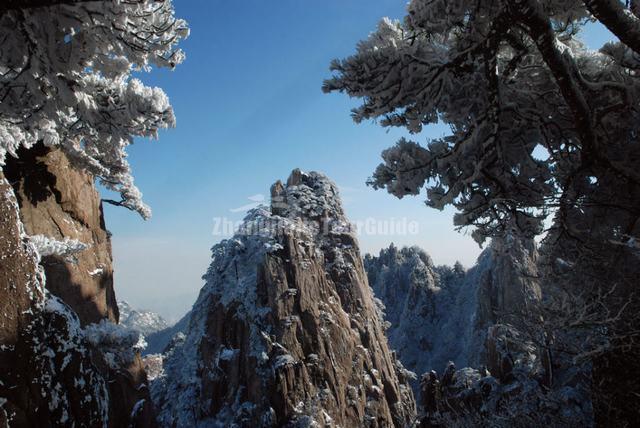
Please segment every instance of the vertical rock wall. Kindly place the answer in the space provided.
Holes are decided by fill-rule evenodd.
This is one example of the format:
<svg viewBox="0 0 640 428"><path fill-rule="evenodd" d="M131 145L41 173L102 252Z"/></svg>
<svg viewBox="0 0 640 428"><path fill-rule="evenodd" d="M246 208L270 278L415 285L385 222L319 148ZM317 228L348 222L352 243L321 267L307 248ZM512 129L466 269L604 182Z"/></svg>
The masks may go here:
<svg viewBox="0 0 640 428"><path fill-rule="evenodd" d="M63 426L74 423L79 426L106 426L107 398L104 379L91 364L88 350L84 345L76 316L55 297L49 298L44 293L44 277L38 264L39 260L35 250L29 242L20 222L17 202L9 184L0 172L0 261L0 397L0 425L13 427L34 426Z"/></svg>
<svg viewBox="0 0 640 428"><path fill-rule="evenodd" d="M145 371L136 344L136 337L113 323L119 320L113 285L113 274L110 239L104 225L100 199L91 176L71 168L65 155L60 151L38 145L29 150L21 150L18 158L9 158L0 175L0 354L0 426L56 426L155 427L155 412L149 396ZM72 256L44 255L41 259L30 242L29 236L41 235L54 241L75 240L88 244L88 248ZM88 335L88 328L104 333Z"/></svg>
<svg viewBox="0 0 640 428"><path fill-rule="evenodd" d="M4 169L8 180L13 186L20 208L20 216L28 235L43 235L57 240L74 239L89 245L89 249L75 255L73 262L56 255L44 256L42 262L47 279L46 284L48 290L60 298L75 311L83 325L97 322L105 318L118 322L118 310L113 285L113 273L110 238L105 228L100 198L90 175L72 168L66 156L59 150L51 150L41 145L28 150L21 150L18 158L9 158Z"/></svg>

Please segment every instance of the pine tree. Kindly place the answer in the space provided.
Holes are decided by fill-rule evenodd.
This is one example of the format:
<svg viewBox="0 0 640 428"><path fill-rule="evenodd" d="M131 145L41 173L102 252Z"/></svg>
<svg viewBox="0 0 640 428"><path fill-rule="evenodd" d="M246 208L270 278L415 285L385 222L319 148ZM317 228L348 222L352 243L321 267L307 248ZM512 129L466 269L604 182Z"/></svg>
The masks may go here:
<svg viewBox="0 0 640 428"><path fill-rule="evenodd" d="M134 184L125 150L137 136L157 137L158 129L175 126L175 117L167 96L161 89L145 86L139 79L131 77L134 72L150 71L153 66L173 68L184 60L184 53L175 45L189 34L186 21L175 18L172 1L144 0L122 1L43 0L7 1L0 6L0 118L0 167L4 164L7 154L16 156L20 148L29 148L38 142L64 150L74 166L90 172L108 188L120 192L122 200L116 203L138 212L145 218L150 217L150 210L141 200L141 193Z"/></svg>
<svg viewBox="0 0 640 428"><path fill-rule="evenodd" d="M540 263L546 294L542 315L532 317L544 323L547 352L577 361L589 361L593 369L595 421L623 426L637 417L640 364L640 337L637 288L640 226L640 117L638 107L640 96L640 11L637 1L599 0L502 0L487 2L476 0L411 0L403 22L383 18L376 31L358 45L354 55L330 64L335 76L325 81L323 90L344 92L363 101L353 112L354 121L377 119L382 126L406 128L416 140L402 139L382 153L383 160L368 183L399 197L418 194L426 187L427 205L441 210L451 204L458 210L453 222L459 227L473 227L473 236L479 243L490 237L538 237L548 223ZM589 21L604 24L618 39L595 51L585 47L578 36ZM452 131L445 137L419 142L424 125L446 123Z"/></svg>

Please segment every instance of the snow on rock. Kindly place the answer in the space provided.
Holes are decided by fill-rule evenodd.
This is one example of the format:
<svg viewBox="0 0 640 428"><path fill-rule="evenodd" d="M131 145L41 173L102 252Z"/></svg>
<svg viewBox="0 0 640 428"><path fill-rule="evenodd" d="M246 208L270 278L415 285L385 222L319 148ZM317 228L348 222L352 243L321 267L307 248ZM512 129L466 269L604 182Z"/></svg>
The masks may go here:
<svg viewBox="0 0 640 428"><path fill-rule="evenodd" d="M367 282L355 237L344 214L335 184L319 173L294 170L286 184L278 182L271 189L271 208L260 207L250 211L236 235L213 246L212 262L204 277L206 283L193 307L184 337L173 342L165 352L163 372L152 382L152 396L159 411L159 423L170 426L408 426L415 412L414 401L403 369L389 349L373 298Z"/></svg>
<svg viewBox="0 0 640 428"><path fill-rule="evenodd" d="M82 327L79 319L73 310L60 299L49 294L41 314L30 327L32 351L29 358L31 385L38 387L38 393L46 404L26 415L31 420L46 420L57 426L150 426L138 425L141 421L152 422L154 415L138 350L145 345L140 334L106 320Z"/></svg>
<svg viewBox="0 0 640 428"><path fill-rule="evenodd" d="M83 334L88 343L100 350L107 356L110 367L117 370L121 366L128 367L135 358L135 354L140 352L147 346L143 335L139 332L107 320L103 320L99 323L91 324L84 328Z"/></svg>
<svg viewBox="0 0 640 428"><path fill-rule="evenodd" d="M406 368L418 374L434 369L439 371L443 370L450 359L460 366L468 365L479 350L479 345L474 339L478 333L474 323L477 307L476 286L470 281L465 281L466 273L459 263L453 268L442 266L435 267L427 253L417 247L412 247L399 249L392 244L389 248L381 250L378 256L365 255L364 262L370 284L376 296L381 302L385 320L388 322L387 334L390 345L397 353L398 357ZM417 396L419 391L419 383L417 380L411 383Z"/></svg>
<svg viewBox="0 0 640 428"><path fill-rule="evenodd" d="M143 361L146 374L149 381L152 381L162 374L163 370L163 354L148 354L144 356Z"/></svg>
<svg viewBox="0 0 640 428"><path fill-rule="evenodd" d="M487 364L485 345L487 328L499 322L516 322L520 312L540 299L540 287L534 279L536 252L531 244L506 238L502 240L496 239L479 257L477 263L467 271L458 263L453 267L435 265L424 251L416 247L398 249L393 244L387 249L383 249L377 257L366 255L364 260L371 287L384 306L385 320L390 324L387 331L391 346L398 354L399 358L408 369L420 374L433 370L443 371L450 360L460 367L468 366L477 367ZM419 383L413 382L414 390L418 394Z"/></svg>
<svg viewBox="0 0 640 428"><path fill-rule="evenodd" d="M129 414L134 404L149 395L143 370L138 370L135 360L131 364L113 369L107 362L116 360L95 346L105 340L89 341L75 307L50 290L55 288L85 285L56 277L40 265L42 260L19 218L24 205L19 208L13 191L0 172L0 259L5 269L0 269L0 397L4 400L0 413L0 426L89 426L93 427L128 426L133 423ZM150 426L137 423L145 418L151 422L154 414L150 404L146 404L142 412L136 413L135 426ZM84 305L88 301L95 307L96 301L83 299ZM50 282L45 289L45 271ZM109 285L105 280L101 285L105 288Z"/></svg>
<svg viewBox="0 0 640 428"><path fill-rule="evenodd" d="M163 330L169 327L168 323L158 314L151 311L136 309L132 308L130 304L125 301L118 301L118 307L120 316L119 323L132 330L138 331L139 332L146 336L153 333Z"/></svg>
<svg viewBox="0 0 640 428"><path fill-rule="evenodd" d="M75 239L71 239L66 237L61 241L42 235L36 235L28 237L37 250L40 255L44 257L45 256L55 255L67 258L88 248L88 245Z"/></svg>
<svg viewBox="0 0 640 428"><path fill-rule="evenodd" d="M57 297L48 294L42 315L29 327L33 334L32 340L31 367L33 379L31 383L39 388L39 392L47 404L48 413L37 413L29 417L46 417L55 425L100 426L107 427L109 419L109 393L105 377L94 365L92 361L91 348L87 346L77 315ZM76 409L79 404L82 409Z"/></svg>
<svg viewBox="0 0 640 428"><path fill-rule="evenodd" d="M70 164L70 159L61 150L53 150L40 144L27 151L21 152L19 159L9 158L3 170L12 186L19 203L20 216L24 223L25 231L31 236L30 241L39 251L49 291L60 298L74 310L83 325L98 322L104 317L116 321L118 317L113 282L113 270L110 237L105 228L100 196L94 184L95 178L85 172L74 169Z"/></svg>
<svg viewBox="0 0 640 428"><path fill-rule="evenodd" d="M571 426L573 420L582 426L590 426L592 419L591 403L584 379L589 369L577 368L568 372L552 368L544 349L532 341L530 319L536 304L540 301L541 291L537 281L536 252L533 242L517 240L509 236L502 239L495 239L479 257L475 266L466 271L458 263L454 267L434 266L427 254L417 247L399 249L392 245L376 257L367 255L364 260L370 282L388 324L387 332L390 344L406 367L420 375L419 381L412 382L416 394L420 399L421 422L427 426L509 426L515 422L528 426Z"/></svg>
<svg viewBox="0 0 640 428"><path fill-rule="evenodd" d="M104 273L104 269L102 268L97 268L91 271L88 271L88 274L92 276L101 275Z"/></svg>

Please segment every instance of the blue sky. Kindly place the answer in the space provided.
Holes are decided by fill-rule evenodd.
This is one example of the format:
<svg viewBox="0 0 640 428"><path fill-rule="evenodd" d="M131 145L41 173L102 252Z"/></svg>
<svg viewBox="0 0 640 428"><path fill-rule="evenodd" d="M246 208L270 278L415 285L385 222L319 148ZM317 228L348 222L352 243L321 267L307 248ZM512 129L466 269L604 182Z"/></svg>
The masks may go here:
<svg viewBox="0 0 640 428"><path fill-rule="evenodd" d="M404 219L418 222L418 235L360 235L362 252L375 252L393 242L399 245L418 245L424 248L438 264L460 261L470 267L481 250L469 237L453 230L452 211L437 211L424 207L424 195L400 200L365 186L365 182L380 161L380 152L405 134L398 130L386 130L373 123L353 124L349 112L358 102L340 94L323 94L320 89L323 79L328 77L330 60L351 55L357 42L373 30L381 17L402 18L406 2L394 0L330 0L318 1L284 0L174 0L177 15L188 20L192 34L182 45L188 59L174 71L156 70L141 78L148 84L161 87L168 93L177 116L177 128L162 132L158 141L139 140L128 151L137 184L154 213L149 222L124 209L106 206L106 226L113 234L116 295L136 306L155 310L173 320L190 307L203 283L201 278L210 260L210 247L224 237L213 234L215 218L241 219L243 214L234 210L268 195L270 185L278 179L285 179L293 168L322 171L340 185L345 208L352 221ZM609 35L595 26L584 36L588 44L596 46ZM432 127L425 135L439 136L448 131L445 127Z"/></svg>

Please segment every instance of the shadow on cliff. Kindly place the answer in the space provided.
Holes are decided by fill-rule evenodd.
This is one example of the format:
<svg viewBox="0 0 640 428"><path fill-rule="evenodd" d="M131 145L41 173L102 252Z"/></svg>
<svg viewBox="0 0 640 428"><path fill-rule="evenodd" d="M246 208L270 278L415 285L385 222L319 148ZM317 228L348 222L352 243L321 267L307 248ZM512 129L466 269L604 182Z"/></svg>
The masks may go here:
<svg viewBox="0 0 640 428"><path fill-rule="evenodd" d="M17 151L18 159L8 155L6 160L6 164L3 169L6 177L9 182L14 189L18 204L22 207L22 195L19 190L22 184L22 193L30 200L32 204L37 206L38 203L44 201L53 194L59 204L62 197L56 187L57 177L49 171L46 164L41 159L51 150L42 143L39 143L29 149L22 147Z"/></svg>
<svg viewBox="0 0 640 428"><path fill-rule="evenodd" d="M99 295L106 293L107 308L101 309L99 305L93 300L91 296L85 296L86 292L81 285L73 281L70 269L68 263L58 256L47 256L43 258L41 263L45 270L46 282L46 288L53 294L62 300L75 311L81 322L82 326L92 323L96 323L103 319L108 318L109 309L111 309L117 322L119 315L115 295L113 288L113 276L109 272L101 274L101 276L98 287L94 295Z"/></svg>

